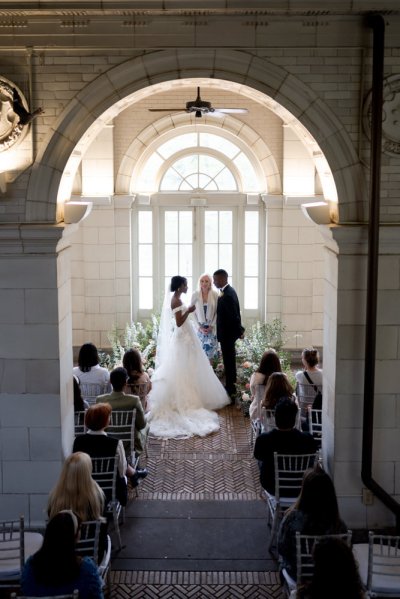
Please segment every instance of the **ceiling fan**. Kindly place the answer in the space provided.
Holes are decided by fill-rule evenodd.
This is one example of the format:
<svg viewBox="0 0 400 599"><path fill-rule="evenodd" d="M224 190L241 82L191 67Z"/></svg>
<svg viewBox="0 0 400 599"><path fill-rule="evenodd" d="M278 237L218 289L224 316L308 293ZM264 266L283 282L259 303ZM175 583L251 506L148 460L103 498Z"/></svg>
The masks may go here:
<svg viewBox="0 0 400 599"><path fill-rule="evenodd" d="M243 108L216 108L212 107L211 102L203 101L200 96L200 87L197 87L197 97L195 101L190 101L186 103L185 108L150 108L149 111L154 112L167 112L184 110L188 113L194 113L196 118L200 118L204 115L221 116L224 114L247 114L249 109Z"/></svg>

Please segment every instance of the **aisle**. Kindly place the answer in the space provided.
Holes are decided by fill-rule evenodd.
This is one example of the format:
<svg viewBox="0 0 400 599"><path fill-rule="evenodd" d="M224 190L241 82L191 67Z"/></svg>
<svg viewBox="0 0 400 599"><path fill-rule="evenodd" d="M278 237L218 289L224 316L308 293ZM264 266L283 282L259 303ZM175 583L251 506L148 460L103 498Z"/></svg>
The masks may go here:
<svg viewBox="0 0 400 599"><path fill-rule="evenodd" d="M194 598L214 597L231 598L283 598L276 563L268 552L269 531L266 518L266 505L260 498L257 466L251 455L249 420L232 406L220 411L221 431L203 439L171 440L150 439L147 464L150 474L139 487L139 497L131 502L126 511L126 521L121 529L124 548L112 562L112 597L116 599L125 598L189 597Z"/></svg>

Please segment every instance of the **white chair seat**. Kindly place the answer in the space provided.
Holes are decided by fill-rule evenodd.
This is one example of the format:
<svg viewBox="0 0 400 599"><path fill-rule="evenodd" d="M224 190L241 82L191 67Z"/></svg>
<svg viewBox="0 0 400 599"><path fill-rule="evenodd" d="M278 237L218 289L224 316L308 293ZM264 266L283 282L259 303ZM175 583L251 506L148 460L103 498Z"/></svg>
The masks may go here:
<svg viewBox="0 0 400 599"><path fill-rule="evenodd" d="M388 565L389 554L388 547L382 546L382 556L374 555L374 568L378 569L380 573L372 571L371 590L378 595L381 594L391 594L396 597L400 597L400 563L396 564ZM361 579L364 585L367 586L368 576L369 548L369 543L353 544L353 553L359 565L359 571ZM395 560L399 563L399 557Z"/></svg>
<svg viewBox="0 0 400 599"><path fill-rule="evenodd" d="M19 531L12 534L12 539L1 543L1 550L2 558L0 562L0 576L1 580L9 580L18 579L20 576L20 559L14 555L17 548L19 550L20 541ZM24 532L25 560L38 551L43 543L43 537L40 533L28 532ZM9 558L7 558L7 554L9 554ZM9 551L7 548L8 545Z"/></svg>

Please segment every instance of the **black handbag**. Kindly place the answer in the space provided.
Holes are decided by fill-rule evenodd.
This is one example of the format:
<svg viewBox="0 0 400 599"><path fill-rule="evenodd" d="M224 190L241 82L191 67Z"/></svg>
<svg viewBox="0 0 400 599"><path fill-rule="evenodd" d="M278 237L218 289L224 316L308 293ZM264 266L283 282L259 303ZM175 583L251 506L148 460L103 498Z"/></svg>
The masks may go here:
<svg viewBox="0 0 400 599"><path fill-rule="evenodd" d="M318 388L313 382L306 371L304 369L303 373L309 384L313 385L314 389L316 392L316 394L313 401L312 408L312 409L316 409L321 410L322 408L322 394L320 390Z"/></svg>

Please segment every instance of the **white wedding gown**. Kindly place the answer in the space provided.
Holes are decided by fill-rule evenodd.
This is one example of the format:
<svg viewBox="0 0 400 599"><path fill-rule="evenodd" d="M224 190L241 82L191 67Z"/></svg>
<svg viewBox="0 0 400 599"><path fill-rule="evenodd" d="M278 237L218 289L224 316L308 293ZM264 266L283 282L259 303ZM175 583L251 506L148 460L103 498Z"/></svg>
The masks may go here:
<svg viewBox="0 0 400 599"><path fill-rule="evenodd" d="M218 410L229 403L229 399L224 388L216 376L203 349L195 331L188 318L179 328L175 325L169 344L167 353L161 364L156 370L152 378L152 389L148 398L150 410L150 432L153 436L165 438L187 438L195 435L203 437L220 429L218 415L211 410ZM172 315L179 310L186 311L186 306L182 305L172 310Z"/></svg>

